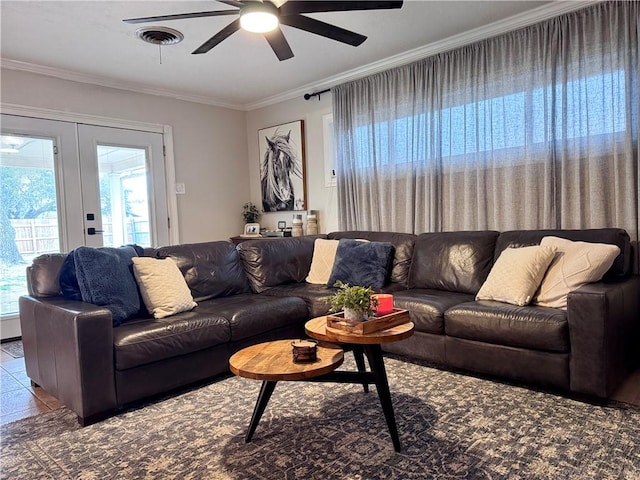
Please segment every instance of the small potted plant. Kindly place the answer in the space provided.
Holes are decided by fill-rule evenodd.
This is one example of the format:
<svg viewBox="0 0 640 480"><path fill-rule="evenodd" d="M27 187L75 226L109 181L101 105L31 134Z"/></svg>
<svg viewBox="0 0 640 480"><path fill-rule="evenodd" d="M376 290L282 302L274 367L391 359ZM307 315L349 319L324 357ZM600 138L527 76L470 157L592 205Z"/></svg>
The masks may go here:
<svg viewBox="0 0 640 480"><path fill-rule="evenodd" d="M248 202L243 205L243 209L242 214L245 223L256 223L260 216L260 213L258 209L252 202Z"/></svg>
<svg viewBox="0 0 640 480"><path fill-rule="evenodd" d="M374 293L372 289L361 286L351 286L340 281L338 281L333 285L339 289L334 295L328 298L331 308L331 312L337 312L343 310L345 320L355 322L359 322L364 321L375 312L377 305L377 299L371 297Z"/></svg>

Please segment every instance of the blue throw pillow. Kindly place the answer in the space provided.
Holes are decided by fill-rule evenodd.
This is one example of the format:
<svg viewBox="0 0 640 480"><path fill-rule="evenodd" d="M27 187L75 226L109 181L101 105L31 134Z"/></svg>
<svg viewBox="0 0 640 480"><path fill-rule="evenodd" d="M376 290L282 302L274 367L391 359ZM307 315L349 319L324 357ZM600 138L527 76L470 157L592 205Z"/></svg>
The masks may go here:
<svg viewBox="0 0 640 480"><path fill-rule="evenodd" d="M333 269L327 285L331 287L339 280L350 285L357 285L371 288L375 290L381 289L387 282L388 275L393 257L394 249L392 243L382 242L364 242L351 239L340 239L338 246Z"/></svg>
<svg viewBox="0 0 640 480"><path fill-rule="evenodd" d="M59 277L59 286L64 297L69 300L82 301L82 294L79 287L76 275L76 268L74 256L74 250L71 250L67 255L62 265Z"/></svg>
<svg viewBox="0 0 640 480"><path fill-rule="evenodd" d="M82 296L82 301L107 308L113 313L113 326L118 326L125 320L139 313L141 307L137 285L132 268L132 257L138 256L135 249L131 247L108 248L77 247L73 253L76 269L77 280Z"/></svg>

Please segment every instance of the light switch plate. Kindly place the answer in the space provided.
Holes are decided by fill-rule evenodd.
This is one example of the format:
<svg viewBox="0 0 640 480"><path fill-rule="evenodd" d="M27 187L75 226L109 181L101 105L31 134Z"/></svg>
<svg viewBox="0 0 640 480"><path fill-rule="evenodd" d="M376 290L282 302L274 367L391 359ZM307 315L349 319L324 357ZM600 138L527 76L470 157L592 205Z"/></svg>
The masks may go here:
<svg viewBox="0 0 640 480"><path fill-rule="evenodd" d="M179 195L183 195L187 192L186 191L185 183L176 183L175 186L175 193Z"/></svg>

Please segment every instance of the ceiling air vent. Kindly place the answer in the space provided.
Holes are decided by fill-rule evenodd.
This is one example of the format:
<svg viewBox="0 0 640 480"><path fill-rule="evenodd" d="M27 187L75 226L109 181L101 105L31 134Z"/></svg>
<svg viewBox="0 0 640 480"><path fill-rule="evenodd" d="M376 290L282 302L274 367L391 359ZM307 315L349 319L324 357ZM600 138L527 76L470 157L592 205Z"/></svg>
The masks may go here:
<svg viewBox="0 0 640 480"><path fill-rule="evenodd" d="M179 43L183 40L184 36L181 32L167 27L144 27L135 31L136 37L148 43L156 45L173 45Z"/></svg>

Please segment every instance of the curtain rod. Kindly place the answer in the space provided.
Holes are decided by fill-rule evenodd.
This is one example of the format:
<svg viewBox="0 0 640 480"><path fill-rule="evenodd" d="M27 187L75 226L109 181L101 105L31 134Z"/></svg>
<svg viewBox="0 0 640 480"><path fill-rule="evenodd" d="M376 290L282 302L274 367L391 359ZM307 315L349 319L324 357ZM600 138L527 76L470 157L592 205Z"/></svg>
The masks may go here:
<svg viewBox="0 0 640 480"><path fill-rule="evenodd" d="M312 97L317 96L319 101L320 99L321 94L328 92L332 89L328 88L327 89L309 94L309 93L304 94L304 98L305 100L309 100Z"/></svg>

